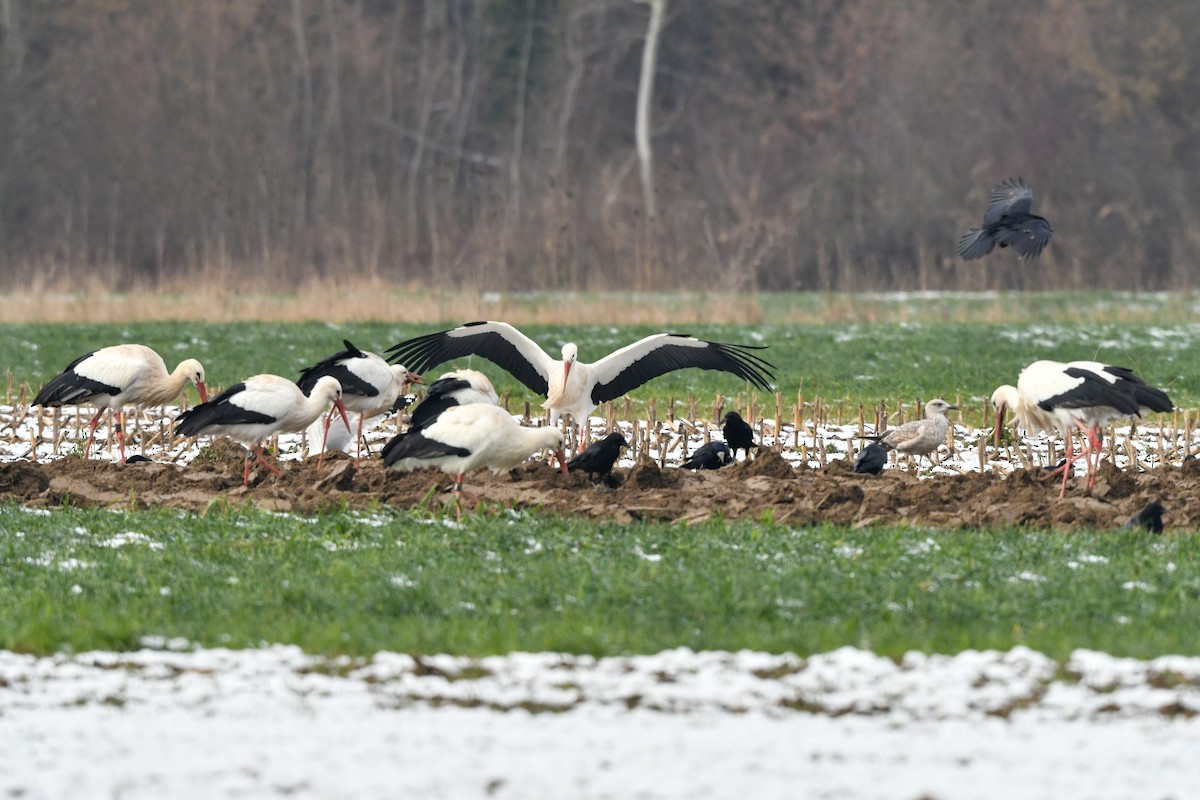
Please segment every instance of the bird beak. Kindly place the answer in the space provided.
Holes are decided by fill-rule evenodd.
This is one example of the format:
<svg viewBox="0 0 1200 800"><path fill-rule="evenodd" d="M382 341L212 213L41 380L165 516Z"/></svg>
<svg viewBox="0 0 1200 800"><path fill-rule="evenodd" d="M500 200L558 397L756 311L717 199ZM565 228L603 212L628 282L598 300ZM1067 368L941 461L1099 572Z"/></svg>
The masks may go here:
<svg viewBox="0 0 1200 800"><path fill-rule="evenodd" d="M993 435L995 447L999 448L1001 440L1002 429L1004 424L1005 408L1002 404L997 410L995 426Z"/></svg>
<svg viewBox="0 0 1200 800"><path fill-rule="evenodd" d="M564 476L568 475L567 460L564 450L558 450L555 454L559 462L561 471Z"/></svg>
<svg viewBox="0 0 1200 800"><path fill-rule="evenodd" d="M346 414L342 400L340 398L334 401L333 405L340 414L345 423L348 430L353 430L349 422L347 414ZM332 416L333 409L331 409L329 413L330 420ZM327 429L329 422L327 419Z"/></svg>
<svg viewBox="0 0 1200 800"><path fill-rule="evenodd" d="M202 381L196 382L196 387L202 403L208 402L208 395L205 383Z"/></svg>
<svg viewBox="0 0 1200 800"><path fill-rule="evenodd" d="M407 373L407 379L410 384L423 384L422 376L412 372Z"/></svg>
<svg viewBox="0 0 1200 800"><path fill-rule="evenodd" d="M570 361L563 361L564 371L564 376L563 383L565 388L567 383L572 364Z"/></svg>

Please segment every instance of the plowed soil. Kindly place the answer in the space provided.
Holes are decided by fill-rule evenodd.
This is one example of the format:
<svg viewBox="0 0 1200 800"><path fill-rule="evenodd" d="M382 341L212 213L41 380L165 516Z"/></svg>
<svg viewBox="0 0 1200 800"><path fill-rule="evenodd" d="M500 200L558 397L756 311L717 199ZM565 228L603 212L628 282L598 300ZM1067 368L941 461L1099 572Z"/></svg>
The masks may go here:
<svg viewBox="0 0 1200 800"><path fill-rule="evenodd" d="M1019 527L1064 530L1116 528L1154 499L1165 503L1168 532L1192 531L1200 521L1200 460L1144 472L1122 471L1104 461L1094 490L1088 494L1082 478L1069 480L1065 501L1058 502L1059 481L1036 471L1020 470L1007 475L971 474L920 479L914 474L893 468L877 476L853 474L844 460L834 461L824 469L795 468L774 453L763 451L754 459L718 471L696 472L644 463L627 470L617 469L606 481L594 483L578 473L565 476L546 463L530 463L504 476L480 471L467 476L463 509L507 507L534 509L557 515L616 521L655 520L696 522L710 517L764 519L796 525L827 523L867 526L901 522L944 529ZM243 451L232 446L213 449L214 457L184 467L159 463L116 464L70 457L43 464L19 461L0 464L0 499L41 507L64 505L128 508L167 507L198 511L215 502L238 506L248 503L270 510L309 513L335 508L366 508L380 504L397 508L452 506L451 477L435 471L397 472L369 459L356 469L353 458L335 453L318 472L316 460L283 462L279 477L256 467L248 488L242 485Z"/></svg>

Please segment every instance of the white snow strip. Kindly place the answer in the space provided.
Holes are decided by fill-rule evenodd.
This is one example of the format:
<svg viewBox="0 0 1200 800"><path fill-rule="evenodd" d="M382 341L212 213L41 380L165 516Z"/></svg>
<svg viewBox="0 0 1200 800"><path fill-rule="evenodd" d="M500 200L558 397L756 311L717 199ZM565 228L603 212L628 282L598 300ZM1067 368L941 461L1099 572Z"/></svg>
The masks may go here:
<svg viewBox="0 0 1200 800"><path fill-rule="evenodd" d="M941 446L936 462L893 457L885 468L916 469L923 478L983 471L1005 474L1019 468L1055 465L1062 456L1063 443L1044 435L1022 440L1021 446L1000 450L987 446L981 466L979 446L991 442L991 430L957 424L952 427L954 447ZM776 421L770 418L755 422L756 437L767 447L779 445L782 458L817 469L831 461L850 458L868 442L862 436L877 433L869 423L861 431L857 422L842 424L804 422L799 430L787 421L776 430ZM76 453L81 439L86 439L87 408L78 420L71 409L63 409L57 430L48 414L0 405L0 431L11 426L17 435L0 440L0 463L31 458L35 441L38 460L45 461ZM1200 427L1190 431L1165 424L1161 429L1150 420L1141 420L1136 427L1122 426L1106 434L1102 459L1109 459L1124 470L1134 457L1143 467L1178 463L1200 449ZM709 439L722 439L721 429L704 422L678 419L651 427L646 421L616 423L628 440L638 439L651 459L674 468L705 442L706 425ZM169 447L158 445L141 450L139 430L147 440L162 432L159 441L166 441L167 421L178 414L178 408L145 409L127 417L127 454L142 453L153 460L188 465L209 440L190 443L177 437ZM286 433L277 437L280 460L303 459L320 449L318 437ZM365 434L367 452L374 453L397 432L394 418L373 422ZM92 458L117 459L115 446L108 446L107 422L99 427ZM604 437L606 424L598 417L590 418L593 441ZM351 453L357 451L353 436L336 438L334 444ZM634 464L634 450L627 448L617 466L629 468ZM1078 476L1086 470L1082 458L1073 465Z"/></svg>
<svg viewBox="0 0 1200 800"><path fill-rule="evenodd" d="M942 656L910 653L898 662L850 647L814 656L669 650L655 655L605 658L533 652L477 659L380 653L369 659L311 657L288 645L239 652L221 649L180 651L187 643L157 638L146 643L172 649L37 657L0 650L0 795L34 799L72 797L173 798L250 797L480 797L687 798L741 795L772 798L1185 798L1194 792L1194 757L1200 738L1200 658L1166 656L1143 662L1080 650L1063 665L1026 648Z"/></svg>

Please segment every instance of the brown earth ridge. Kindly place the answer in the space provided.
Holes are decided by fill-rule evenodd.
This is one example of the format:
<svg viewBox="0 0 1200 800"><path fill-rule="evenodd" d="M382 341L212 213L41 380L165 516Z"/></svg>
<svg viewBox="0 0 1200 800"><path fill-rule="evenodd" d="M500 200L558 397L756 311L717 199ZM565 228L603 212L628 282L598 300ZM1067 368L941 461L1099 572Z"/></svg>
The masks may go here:
<svg viewBox="0 0 1200 800"><path fill-rule="evenodd" d="M617 469L607 481L594 483L576 472L565 476L545 462L531 462L504 476L480 470L468 476L463 487L474 499L463 502L463 512L511 507L555 515L621 522L653 520L695 523L711 518L768 520L800 527L825 523L858 527L897 524L953 529L1022 527L1060 531L1115 529L1155 499L1165 504L1167 534L1192 531L1200 524L1200 460L1145 471L1121 470L1108 462L1102 463L1095 489L1087 494L1082 478L1069 480L1065 500L1058 502L1059 481L1037 470L918 478L914 473L892 468L877 476L853 474L847 461L837 460L820 469L793 466L775 453L763 450L755 459L715 471L695 472L643 462L627 470ZM69 457L44 463L17 461L0 464L0 500L36 507L76 506L130 509L160 506L201 512L215 503L240 506L248 503L267 510L309 513L344 508L444 509L453 505L452 478L432 470L403 473L366 458L357 469L352 457L333 453L319 472L315 459L283 462L280 476L254 471L249 488L242 486L242 450L232 445L186 467L160 463L120 464Z"/></svg>

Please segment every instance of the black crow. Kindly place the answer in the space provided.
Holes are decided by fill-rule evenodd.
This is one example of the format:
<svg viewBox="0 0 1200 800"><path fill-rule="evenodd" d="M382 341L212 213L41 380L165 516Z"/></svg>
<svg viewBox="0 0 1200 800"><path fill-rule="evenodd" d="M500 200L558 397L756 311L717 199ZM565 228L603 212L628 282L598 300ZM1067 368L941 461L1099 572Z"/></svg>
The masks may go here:
<svg viewBox="0 0 1200 800"><path fill-rule="evenodd" d="M621 449L628 444L625 438L619 431L610 434L603 439L592 443L576 456L567 464L568 470L584 470L592 480L602 479L608 476L619 456Z"/></svg>
<svg viewBox="0 0 1200 800"><path fill-rule="evenodd" d="M713 441L700 447L682 464L683 468L694 470L705 469L714 470L733 462L734 458L733 452L727 442Z"/></svg>
<svg viewBox="0 0 1200 800"><path fill-rule="evenodd" d="M745 450L748 458L750 449L757 446L754 442L753 429L735 410L726 413L722 419L722 428L725 440L735 456L739 450Z"/></svg>
<svg viewBox="0 0 1200 800"><path fill-rule="evenodd" d="M869 474L876 475L881 473L888 459L887 448L877 443L870 443L856 455L853 467L853 472L861 474Z"/></svg>
<svg viewBox="0 0 1200 800"><path fill-rule="evenodd" d="M1011 246L1022 260L1035 259L1049 242L1053 231L1046 218L1031 214L1032 190L1019 178L1015 180L1009 178L992 189L988 206L984 214L982 227L969 229L959 242L958 253L965 260L979 259L991 252L996 245L1002 248Z"/></svg>
<svg viewBox="0 0 1200 800"><path fill-rule="evenodd" d="M1152 533L1162 533L1164 528L1162 516L1165 510L1161 502L1153 501L1146 505L1140 513L1132 518L1121 527L1125 529L1143 529Z"/></svg>

